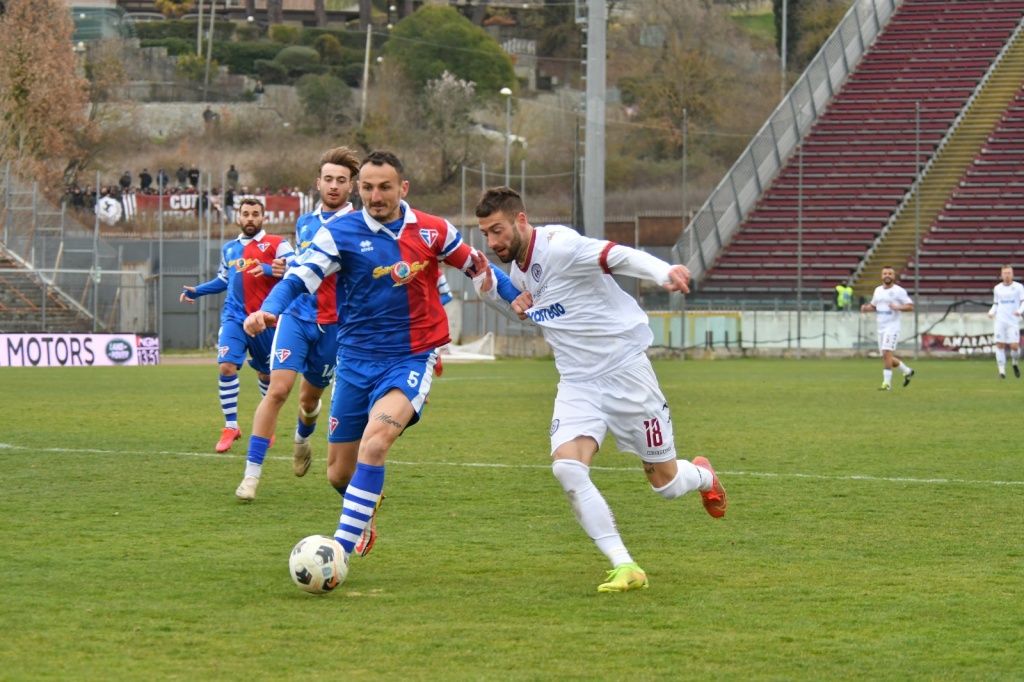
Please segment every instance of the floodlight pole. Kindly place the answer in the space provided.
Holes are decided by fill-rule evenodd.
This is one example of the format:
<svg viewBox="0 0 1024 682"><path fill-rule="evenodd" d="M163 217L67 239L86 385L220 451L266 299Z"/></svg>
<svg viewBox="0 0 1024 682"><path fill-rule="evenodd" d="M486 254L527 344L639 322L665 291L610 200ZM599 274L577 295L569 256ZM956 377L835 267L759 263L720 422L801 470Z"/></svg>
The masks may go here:
<svg viewBox="0 0 1024 682"><path fill-rule="evenodd" d="M360 119L360 128L365 125L367 102L368 83L369 75L370 55L372 40L372 23L368 23L366 29L367 32L364 59L363 79L361 96Z"/></svg>
<svg viewBox="0 0 1024 682"><path fill-rule="evenodd" d="M802 305L803 271L802 216L803 180L802 141L798 151L798 202L797 225L797 341L797 358L800 359L802 354Z"/></svg>
<svg viewBox="0 0 1024 682"><path fill-rule="evenodd" d="M788 4L787 0L783 0L782 5L781 28L780 56L781 62L780 95L780 102L785 98L787 82L786 70L787 60L787 26Z"/></svg>
<svg viewBox="0 0 1024 682"><path fill-rule="evenodd" d="M914 285L915 299L918 299L914 307L914 356L916 361L919 357L920 342L919 335L919 320L920 288L919 275L920 247L920 239L919 234L920 230L921 176L920 151L920 99L915 102L915 181L916 185L915 198L915 235L914 268Z"/></svg>
<svg viewBox="0 0 1024 682"><path fill-rule="evenodd" d="M510 159L511 137L511 103L512 89L505 87L500 90L500 94L504 96L506 100L506 115L505 138L505 181L504 183L506 187L510 186Z"/></svg>

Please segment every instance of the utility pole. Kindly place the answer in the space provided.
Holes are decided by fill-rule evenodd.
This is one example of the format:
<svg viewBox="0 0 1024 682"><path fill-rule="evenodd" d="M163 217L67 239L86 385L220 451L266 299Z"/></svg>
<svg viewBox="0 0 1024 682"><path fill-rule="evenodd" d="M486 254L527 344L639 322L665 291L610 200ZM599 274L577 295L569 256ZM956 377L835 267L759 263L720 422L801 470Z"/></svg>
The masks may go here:
<svg viewBox="0 0 1024 682"><path fill-rule="evenodd" d="M606 37L607 9L605 0L587 0L586 37L586 120L585 137L583 221L586 235L598 239L604 239L605 168L606 78Z"/></svg>

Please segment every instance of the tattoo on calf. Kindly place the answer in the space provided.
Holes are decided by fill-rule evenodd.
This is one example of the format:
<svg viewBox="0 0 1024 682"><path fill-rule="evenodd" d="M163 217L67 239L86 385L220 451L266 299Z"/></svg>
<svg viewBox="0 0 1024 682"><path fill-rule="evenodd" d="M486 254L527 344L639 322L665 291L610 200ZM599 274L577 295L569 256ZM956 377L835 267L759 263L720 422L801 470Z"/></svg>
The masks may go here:
<svg viewBox="0 0 1024 682"><path fill-rule="evenodd" d="M380 413L375 416L375 420L396 427L394 428L402 429L403 425L392 418L388 415L384 413Z"/></svg>
<svg viewBox="0 0 1024 682"><path fill-rule="evenodd" d="M650 474L654 472L655 468L654 464L649 462L644 462L644 470L646 474Z"/></svg>

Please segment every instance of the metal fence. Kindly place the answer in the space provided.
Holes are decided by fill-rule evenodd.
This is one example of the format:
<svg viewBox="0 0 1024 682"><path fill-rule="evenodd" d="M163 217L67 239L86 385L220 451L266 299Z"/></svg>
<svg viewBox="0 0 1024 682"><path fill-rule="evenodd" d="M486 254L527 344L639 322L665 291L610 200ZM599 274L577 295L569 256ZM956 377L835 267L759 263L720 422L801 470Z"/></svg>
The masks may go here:
<svg viewBox="0 0 1024 682"><path fill-rule="evenodd" d="M126 263L119 251L100 238L98 224L92 214L70 214L63 205L57 205L43 197L37 182L30 185L18 181L7 166L0 183L0 328L10 331L152 332L156 327L155 291L148 263Z"/></svg>

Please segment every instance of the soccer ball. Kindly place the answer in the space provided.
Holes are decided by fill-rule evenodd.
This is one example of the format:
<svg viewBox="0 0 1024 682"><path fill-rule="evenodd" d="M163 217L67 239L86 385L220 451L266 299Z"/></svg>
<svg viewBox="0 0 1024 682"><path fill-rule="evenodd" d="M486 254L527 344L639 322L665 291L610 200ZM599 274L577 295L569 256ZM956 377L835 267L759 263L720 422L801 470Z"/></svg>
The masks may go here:
<svg viewBox="0 0 1024 682"><path fill-rule="evenodd" d="M346 579L348 571L347 557L341 545L333 538L320 535L312 535L299 541L292 550L289 559L289 571L293 581L303 590L315 594L321 594L333 590Z"/></svg>

